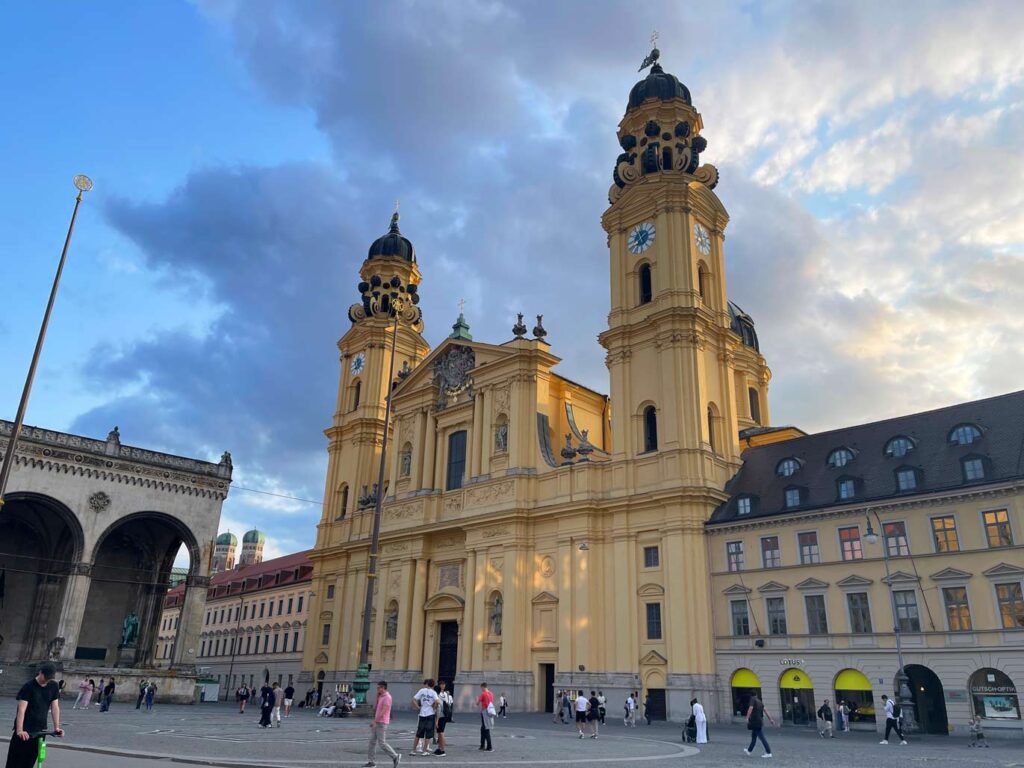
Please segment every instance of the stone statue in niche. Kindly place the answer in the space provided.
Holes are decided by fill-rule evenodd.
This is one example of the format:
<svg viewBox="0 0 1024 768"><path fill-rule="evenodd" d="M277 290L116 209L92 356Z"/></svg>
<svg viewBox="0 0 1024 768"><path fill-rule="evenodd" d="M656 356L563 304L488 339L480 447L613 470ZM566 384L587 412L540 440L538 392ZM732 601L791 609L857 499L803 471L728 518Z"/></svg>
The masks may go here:
<svg viewBox="0 0 1024 768"><path fill-rule="evenodd" d="M138 636L139 618L137 614L132 612L125 617L122 624L122 645L131 645L135 643Z"/></svg>
<svg viewBox="0 0 1024 768"><path fill-rule="evenodd" d="M502 422L497 425L495 433L495 452L500 453L508 452L508 422Z"/></svg>
<svg viewBox="0 0 1024 768"><path fill-rule="evenodd" d="M401 452L400 457L400 467L399 474L401 478L406 478L410 476L411 472L412 452L408 449Z"/></svg>
<svg viewBox="0 0 1024 768"><path fill-rule="evenodd" d="M502 636L503 600L501 596L497 595L492 606L490 617L490 621L491 635L496 636Z"/></svg>
<svg viewBox="0 0 1024 768"><path fill-rule="evenodd" d="M386 617L385 638L387 640L396 640L397 638L398 612L397 607L392 607L389 611Z"/></svg>

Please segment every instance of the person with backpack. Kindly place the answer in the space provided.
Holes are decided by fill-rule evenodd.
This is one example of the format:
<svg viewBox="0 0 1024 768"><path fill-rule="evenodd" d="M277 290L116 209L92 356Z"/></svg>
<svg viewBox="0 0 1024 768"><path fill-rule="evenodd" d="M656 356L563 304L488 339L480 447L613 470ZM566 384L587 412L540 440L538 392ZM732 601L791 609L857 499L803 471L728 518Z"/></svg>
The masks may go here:
<svg viewBox="0 0 1024 768"><path fill-rule="evenodd" d="M829 705L828 699L825 699L822 705L817 711L817 717L822 721L822 725L819 729L819 736L823 738L827 736L830 738L835 738L833 730L833 713Z"/></svg>
<svg viewBox="0 0 1024 768"><path fill-rule="evenodd" d="M884 738L879 743L887 746L890 733L894 730L900 739L900 745L907 745L907 742L900 727L899 722L902 714L900 704L883 693L882 698L886 715L886 726Z"/></svg>
<svg viewBox="0 0 1024 768"><path fill-rule="evenodd" d="M452 694L447 690L445 681L441 680L439 683L439 689L438 696L440 703L440 708L437 719L436 732L438 747L432 754L435 756L444 756L446 753L446 745L445 730L447 723L451 721L453 717L453 704L454 702Z"/></svg>

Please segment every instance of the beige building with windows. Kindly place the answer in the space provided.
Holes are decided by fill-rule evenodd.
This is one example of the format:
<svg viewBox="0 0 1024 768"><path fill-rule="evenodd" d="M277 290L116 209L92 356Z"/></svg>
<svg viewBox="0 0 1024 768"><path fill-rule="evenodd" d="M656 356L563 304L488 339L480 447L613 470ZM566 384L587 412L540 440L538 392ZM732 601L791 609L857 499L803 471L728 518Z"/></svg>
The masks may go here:
<svg viewBox="0 0 1024 768"><path fill-rule="evenodd" d="M708 143L688 89L655 64L633 88L617 134L621 146L602 223L608 241L610 302L607 328L598 337L609 373L609 396L581 386L557 373L559 343L581 344L570 329L528 328L521 314L503 343L475 341L462 314L447 339L431 351L421 334L420 264L395 215L389 231L373 243L362 266L350 327L338 342L341 369L337 399L330 425L324 507L313 551L312 635L304 650L304 682L345 686L356 678L382 439L388 434L380 548L370 623L372 679L386 677L397 700L412 694L424 677L445 679L465 706L482 680L508 697L514 709L550 709L557 688L601 688L616 707L630 689L650 698L653 716L684 720L696 695L714 719L731 716L734 682L762 688L769 703L779 701L780 670L816 680L885 689L896 669L878 605L885 602L882 563L868 547L852 566L837 556L839 517L862 528L868 498L884 524L905 521L915 555L922 543L919 512L928 506L955 510L964 553L934 557L929 568L902 555L894 560L892 583L930 601L936 623L943 617L932 590L967 586L973 629L905 632L917 662L929 667L934 652L963 663L955 694L966 696L975 670L1004 669L1019 677L1021 629L993 624L1002 609L1015 616L1022 558L1012 546L991 551L980 543L974 513L1005 511L1012 531L1020 527L1021 463L1010 447L1024 438L1021 420L963 415L984 434L977 451L960 451L961 464L932 463L934 447L885 468L885 501L880 479L853 470L878 463L884 446L859 448L852 437L835 440L854 449L848 485L839 490L822 459L803 458L792 488L751 467L824 438L769 426L768 385L771 377L751 320L726 294L724 234L729 216L714 190L719 173L699 160ZM725 544L740 540L746 559L760 543L760 528L779 537L779 555L766 554L775 569L729 573ZM810 636L797 615L782 617L804 593L833 625L827 634ZM847 594L862 593L873 622L868 632L839 631ZM747 607L748 634L732 636L729 612L737 601ZM796 566L797 535L814 532L819 541L799 540L822 561ZM1007 686L983 674L977 690ZM944 416L914 418L951 430ZM771 635L764 600L773 599L771 620L780 633ZM392 396L392 421L384 421L387 394ZM742 519L730 516L739 504L749 510ZM783 496L796 505L780 511Z"/></svg>
<svg viewBox="0 0 1024 768"><path fill-rule="evenodd" d="M278 681L284 686L297 683L301 669L309 605L312 564L304 552L259 562L242 563L231 569L217 573L211 577L197 655L197 668L202 676L217 679L221 686L221 697L231 698L242 682L259 687L265 681ZM157 666L165 665L174 656L173 645L182 599L181 588L174 588L165 597L157 648ZM262 554L263 533L251 531L245 536L259 541Z"/></svg>
<svg viewBox="0 0 1024 768"><path fill-rule="evenodd" d="M990 734L1023 734L1016 685L1024 683L1024 500L1021 475L1024 396L1021 392L900 418L773 443L745 451L743 467L727 488L732 498L712 516L707 527L715 604L715 638L718 678L729 686L730 715L738 718L752 689L759 689L767 706L789 724L814 724L814 712L825 698L856 703L853 727L884 728L880 696L892 693L898 664L893 627L898 627L920 728L929 733L965 732L968 717L979 714Z"/></svg>

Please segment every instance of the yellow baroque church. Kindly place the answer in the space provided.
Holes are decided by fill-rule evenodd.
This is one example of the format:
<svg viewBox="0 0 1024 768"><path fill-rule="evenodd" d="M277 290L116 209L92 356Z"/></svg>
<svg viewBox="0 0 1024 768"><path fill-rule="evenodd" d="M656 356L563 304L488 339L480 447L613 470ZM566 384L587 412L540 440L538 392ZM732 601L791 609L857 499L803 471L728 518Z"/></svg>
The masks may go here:
<svg viewBox="0 0 1024 768"><path fill-rule="evenodd" d="M468 707L480 681L507 697L513 710L551 710L558 689L601 689L613 714L637 690L653 718L685 719L696 696L713 720L742 722L749 697L756 692L787 725L813 725L815 708L826 698L851 704L853 728L881 729L881 694L899 692L908 726L935 734L962 730L969 716L982 717L993 734L1024 735L1015 681L1024 675L1024 392L814 435L769 425L768 386L771 376L750 317L727 298L723 241L729 215L714 191L719 172L699 159L707 144L688 89L659 66L655 49L650 73L633 87L618 132L620 147L603 222L609 249L610 312L599 342L605 348L611 395L598 393L561 376L540 317L531 332L520 315L504 344L476 342L461 313L448 338L432 351L421 335L416 252L393 216L390 231L373 243L361 269L360 300L348 310L352 326L339 342L341 374L332 425L323 513L313 551L313 594L301 678L327 691L350 687L357 673L383 442L387 447L368 648L372 680L386 678L398 701L408 700L425 677L447 680L460 707Z"/></svg>
<svg viewBox="0 0 1024 768"><path fill-rule="evenodd" d="M303 668L327 689L352 682L358 662L361 622L387 389L394 389L371 638L372 678L386 677L400 700L427 676L453 681L458 698L468 700L481 680L508 697L514 709L549 709L556 688L601 688L613 703L632 690L650 692L652 708L678 718L693 695L708 697L717 689L710 606L710 569L703 524L727 497L722 488L739 467L739 430L767 422L769 369L757 346L752 321L727 299L723 247L728 214L714 191L718 171L700 163L702 121L685 86L657 65L633 89L618 134L622 148L602 223L608 235L611 297L608 327L600 336L610 376L610 397L561 377L540 321L530 334L520 317L511 340L499 345L473 341L461 315L450 337L432 351L422 336L418 311L399 324L396 346L397 374L388 380L391 317L375 298L392 285L404 292L421 281L413 246L399 231L397 214L388 233L373 244L361 270L363 300L350 309L351 328L339 342L342 368L330 439L324 510L313 552L315 601Z"/></svg>

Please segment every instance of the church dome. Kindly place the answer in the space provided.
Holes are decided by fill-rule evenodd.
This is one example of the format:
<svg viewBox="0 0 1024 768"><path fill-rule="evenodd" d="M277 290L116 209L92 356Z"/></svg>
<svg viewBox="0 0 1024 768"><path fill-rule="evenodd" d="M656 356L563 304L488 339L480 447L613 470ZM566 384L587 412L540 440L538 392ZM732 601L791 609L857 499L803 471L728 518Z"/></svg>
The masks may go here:
<svg viewBox="0 0 1024 768"><path fill-rule="evenodd" d="M219 535L216 540L217 545L237 546L237 537L233 534L229 532L226 532Z"/></svg>
<svg viewBox="0 0 1024 768"><path fill-rule="evenodd" d="M244 534L243 543L257 543L262 544L266 542L266 537L264 533L254 528Z"/></svg>
<svg viewBox="0 0 1024 768"><path fill-rule="evenodd" d="M380 257L397 257L415 263L415 249L410 240L400 234L398 223L399 217L397 211L392 217L388 233L375 240L371 245L368 252L368 259Z"/></svg>
<svg viewBox="0 0 1024 768"><path fill-rule="evenodd" d="M647 100L653 98L665 101L675 98L682 98L687 105L692 105L690 91L674 75L664 72L660 65L655 62L646 78L636 83L630 92L627 110L637 107Z"/></svg>

